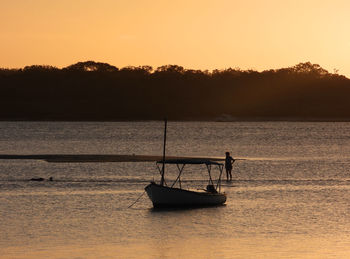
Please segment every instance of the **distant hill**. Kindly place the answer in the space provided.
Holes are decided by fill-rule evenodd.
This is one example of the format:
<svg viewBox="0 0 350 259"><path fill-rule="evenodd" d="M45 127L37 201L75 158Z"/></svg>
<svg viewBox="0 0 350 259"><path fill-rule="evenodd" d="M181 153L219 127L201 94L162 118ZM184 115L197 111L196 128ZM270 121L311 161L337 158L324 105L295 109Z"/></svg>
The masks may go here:
<svg viewBox="0 0 350 259"><path fill-rule="evenodd" d="M118 68L108 64L91 61L77 63L62 69L49 66L28 66L22 69L0 69L0 120L98 120L157 120L166 117L172 120L350 120L350 80L344 76L330 73L317 64L301 63L292 67L259 72L252 70L231 69L207 71L185 69L176 65L166 65L154 69L148 66Z"/></svg>

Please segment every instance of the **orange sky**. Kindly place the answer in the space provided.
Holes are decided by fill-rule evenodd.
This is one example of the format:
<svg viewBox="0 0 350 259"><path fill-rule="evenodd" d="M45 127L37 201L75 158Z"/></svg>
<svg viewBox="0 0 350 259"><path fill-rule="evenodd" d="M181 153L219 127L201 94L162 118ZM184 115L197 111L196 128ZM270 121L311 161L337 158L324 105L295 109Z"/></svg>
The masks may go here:
<svg viewBox="0 0 350 259"><path fill-rule="evenodd" d="M319 64L331 72L335 69L339 69L339 73L350 77L350 0L187 0L39 0L0 0L0 67L21 67L34 64L43 64L63 67L79 61L91 60L108 63L120 67L131 65L150 65L155 67L167 64L181 65L186 68L205 69L236 67L260 70L292 66L300 62L308 61Z"/></svg>

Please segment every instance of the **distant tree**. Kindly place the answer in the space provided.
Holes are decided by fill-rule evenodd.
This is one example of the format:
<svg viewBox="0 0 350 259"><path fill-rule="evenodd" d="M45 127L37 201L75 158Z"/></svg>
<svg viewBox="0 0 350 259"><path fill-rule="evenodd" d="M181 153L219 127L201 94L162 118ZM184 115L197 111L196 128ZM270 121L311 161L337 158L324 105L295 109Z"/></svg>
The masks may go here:
<svg viewBox="0 0 350 259"><path fill-rule="evenodd" d="M52 71L56 71L60 70L56 67L47 65L32 65L30 66L25 66L23 69L23 71L28 72L39 72Z"/></svg>
<svg viewBox="0 0 350 259"><path fill-rule="evenodd" d="M321 67L321 66L317 64L313 64L310 62L306 62L304 63L300 63L296 65L291 68L292 70L293 71L297 73L312 74L322 76L329 74L329 72L325 69Z"/></svg>
<svg viewBox="0 0 350 259"><path fill-rule="evenodd" d="M186 71L185 70L182 66L174 65L163 65L165 66L161 66L156 69L157 74L158 73L162 72L171 73L177 73L182 74Z"/></svg>
<svg viewBox="0 0 350 259"><path fill-rule="evenodd" d="M118 68L107 63L96 62L92 61L87 61L83 62L79 62L75 64L69 66L65 68L65 70L72 71L91 72L89 71L106 72L114 72L118 71Z"/></svg>
<svg viewBox="0 0 350 259"><path fill-rule="evenodd" d="M153 70L154 69L150 66L136 66L138 67L132 66L126 66L128 67L124 67L119 70L122 71L131 71L136 72L134 71L138 72L143 71L141 72L146 73L148 74L152 72Z"/></svg>
<svg viewBox="0 0 350 259"><path fill-rule="evenodd" d="M149 76L153 70L154 69L150 66L137 66L139 67L131 66L126 66L128 67L124 67L119 70L119 74L128 78L141 78Z"/></svg>
<svg viewBox="0 0 350 259"><path fill-rule="evenodd" d="M23 70L21 69L14 69L0 68L0 76L2 76L15 75L19 73L19 71Z"/></svg>
<svg viewBox="0 0 350 259"><path fill-rule="evenodd" d="M212 74L215 76L228 77L236 77L240 76L245 72L238 68L230 68L232 67L222 70L213 70Z"/></svg>
<svg viewBox="0 0 350 259"><path fill-rule="evenodd" d="M144 71L148 73L148 74L151 73L152 73L153 69L153 67L152 66L144 65L145 66L140 66L139 68Z"/></svg>

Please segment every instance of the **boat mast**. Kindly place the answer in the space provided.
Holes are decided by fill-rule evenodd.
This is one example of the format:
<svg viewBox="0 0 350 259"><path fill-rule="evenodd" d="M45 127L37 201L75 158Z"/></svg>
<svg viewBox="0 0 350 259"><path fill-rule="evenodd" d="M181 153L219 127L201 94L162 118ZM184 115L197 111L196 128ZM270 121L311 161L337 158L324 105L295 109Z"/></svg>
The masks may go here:
<svg viewBox="0 0 350 259"><path fill-rule="evenodd" d="M160 185L164 186L164 181L165 165L165 161L166 145L166 140L167 124L167 118L165 118L164 121L165 122L164 135L163 152L162 168L161 179Z"/></svg>

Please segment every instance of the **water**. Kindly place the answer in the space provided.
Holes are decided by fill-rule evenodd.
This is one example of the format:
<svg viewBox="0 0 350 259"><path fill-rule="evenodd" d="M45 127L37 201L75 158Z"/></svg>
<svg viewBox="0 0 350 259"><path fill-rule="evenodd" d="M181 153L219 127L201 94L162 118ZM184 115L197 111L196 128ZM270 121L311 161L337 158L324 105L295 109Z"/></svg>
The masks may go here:
<svg viewBox="0 0 350 259"><path fill-rule="evenodd" d="M228 196L226 206L211 208L157 211L152 209L151 203L145 195L131 208L127 208L143 193L143 188L151 180L160 178L154 163L51 163L29 160L0 160L0 258L329 258L350 258L350 123L257 122L216 123L212 122L169 122L167 155L223 156L225 151L230 151L234 157L247 159L237 161L234 166L232 183L224 183L223 188ZM75 122L0 122L0 154L140 154L160 155L162 148L163 123L159 122ZM189 166L185 171L186 184L204 185L205 167ZM54 181L34 182L27 180L33 177L53 177ZM176 168L169 168L168 178L175 179Z"/></svg>

